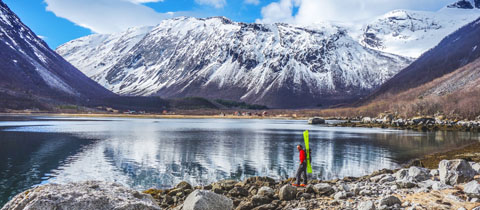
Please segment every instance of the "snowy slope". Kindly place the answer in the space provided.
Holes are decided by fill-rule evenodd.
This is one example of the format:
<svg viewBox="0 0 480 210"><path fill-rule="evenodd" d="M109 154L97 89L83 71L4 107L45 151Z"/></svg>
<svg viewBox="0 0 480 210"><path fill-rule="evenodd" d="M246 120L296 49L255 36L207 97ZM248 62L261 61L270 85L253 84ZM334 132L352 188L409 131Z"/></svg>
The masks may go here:
<svg viewBox="0 0 480 210"><path fill-rule="evenodd" d="M149 32L150 32L153 27L138 27L136 28L132 28L124 32L112 35L96 34L80 38L73 41L69 42L69 48L63 48L61 47L56 51L63 56L69 58L71 63L75 63L75 66L83 71L87 76L95 78L95 75L99 74L110 68L117 62ZM91 56L92 55L96 55L90 59L83 59Z"/></svg>
<svg viewBox="0 0 480 210"><path fill-rule="evenodd" d="M167 97L201 96L211 98L224 98L268 105L274 107L310 107L318 105L327 105L346 102L366 95L389 79L423 53L438 44L441 39L480 16L480 10L475 5L479 0L472 0L466 3L462 0L437 12L428 12L396 10L374 19L358 27L327 23L311 26L297 26L285 24L249 24L234 22L222 17L202 19L190 18L178 18L164 21L154 28L134 28L119 34L87 36L67 43L58 48L57 52L82 71L108 89L123 95L155 95Z"/></svg>
<svg viewBox="0 0 480 210"><path fill-rule="evenodd" d="M454 4L448 6L436 12L413 11L405 10L396 10L388 13L375 19L363 27L359 40L363 45L371 48L385 52L414 58L418 58L421 54L435 46L447 35L452 33L461 27L480 17L480 5L474 7L474 0L468 1L462 0Z"/></svg>
<svg viewBox="0 0 480 210"><path fill-rule="evenodd" d="M84 99L95 98L105 96L112 96L113 94L87 77L77 69L67 62L55 52L49 48L43 40L42 40L27 27L20 20L1 0L0 3L0 91L13 91L45 96L62 97L66 97L78 99Z"/></svg>
<svg viewBox="0 0 480 210"><path fill-rule="evenodd" d="M58 52L73 64L92 76L98 82L114 92L126 95L156 95L168 97L201 96L211 98L220 98L238 100L268 105L272 107L301 107L339 103L360 97L377 87L412 61L402 57L376 51L362 46L348 35L346 30L338 26L326 25L312 29L283 24L249 24L234 22L222 17L204 19L190 18L180 18L165 20L142 38L125 45L134 46L118 60L117 54L113 54L112 62L105 63L105 59L98 59L110 52L89 49L109 49L103 44L92 46L92 43L102 43L104 39L108 39L133 33L127 33L111 35L107 38L103 35L94 35L67 43L58 48ZM107 66L105 70L97 71L98 65ZM86 48L88 53L78 49Z"/></svg>

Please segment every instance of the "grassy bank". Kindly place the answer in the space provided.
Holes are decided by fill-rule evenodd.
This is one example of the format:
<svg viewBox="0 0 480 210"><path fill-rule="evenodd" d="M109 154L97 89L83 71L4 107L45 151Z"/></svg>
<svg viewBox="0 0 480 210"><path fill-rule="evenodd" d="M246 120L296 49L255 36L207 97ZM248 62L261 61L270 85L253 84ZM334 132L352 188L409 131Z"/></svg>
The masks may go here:
<svg viewBox="0 0 480 210"><path fill-rule="evenodd" d="M427 155L419 159L421 164L425 167L431 169L438 168L439 162L446 159L446 160L457 159L464 159L468 161L479 162L480 162L480 142L474 142L474 143L464 146L463 147L437 153Z"/></svg>

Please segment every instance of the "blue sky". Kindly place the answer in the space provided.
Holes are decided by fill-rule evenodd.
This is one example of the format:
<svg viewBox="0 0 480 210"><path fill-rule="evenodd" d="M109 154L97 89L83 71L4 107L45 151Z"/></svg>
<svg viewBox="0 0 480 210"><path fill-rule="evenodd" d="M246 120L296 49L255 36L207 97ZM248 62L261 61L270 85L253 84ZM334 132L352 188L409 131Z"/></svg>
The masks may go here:
<svg viewBox="0 0 480 210"><path fill-rule="evenodd" d="M94 33L113 33L123 31L130 27L144 25L154 25L164 19L179 16L207 17L212 16L224 16L235 21L248 22L260 22L265 23L284 22L294 24L312 24L326 20L345 21L368 19L394 9L407 9L435 11L456 0L323 0L3 0L35 33L43 38L53 49L62 44L71 40Z"/></svg>

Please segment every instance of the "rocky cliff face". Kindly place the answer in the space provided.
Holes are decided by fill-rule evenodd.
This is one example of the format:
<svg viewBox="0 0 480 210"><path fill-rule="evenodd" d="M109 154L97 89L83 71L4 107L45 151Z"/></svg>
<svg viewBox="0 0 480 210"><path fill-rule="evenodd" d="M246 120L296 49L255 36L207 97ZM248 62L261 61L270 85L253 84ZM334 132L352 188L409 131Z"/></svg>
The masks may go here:
<svg viewBox="0 0 480 210"><path fill-rule="evenodd" d="M113 96L114 94L102 87L79 71L46 45L46 43L42 40L24 24L20 20L1 0L0 2L0 91L9 95L26 94L41 96L58 99L69 99L85 101L92 99L108 96Z"/></svg>

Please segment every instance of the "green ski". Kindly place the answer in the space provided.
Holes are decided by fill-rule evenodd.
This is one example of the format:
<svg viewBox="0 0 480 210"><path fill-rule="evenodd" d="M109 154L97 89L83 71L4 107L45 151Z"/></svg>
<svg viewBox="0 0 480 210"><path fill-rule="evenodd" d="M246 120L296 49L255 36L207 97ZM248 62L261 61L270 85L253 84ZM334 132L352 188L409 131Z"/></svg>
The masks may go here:
<svg viewBox="0 0 480 210"><path fill-rule="evenodd" d="M307 165L307 173L312 173L312 167L311 167L309 144L309 133L307 129L303 134L304 136L304 140L306 149Z"/></svg>

